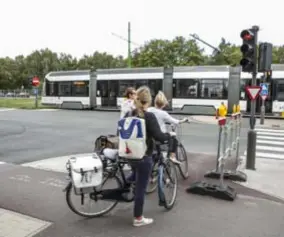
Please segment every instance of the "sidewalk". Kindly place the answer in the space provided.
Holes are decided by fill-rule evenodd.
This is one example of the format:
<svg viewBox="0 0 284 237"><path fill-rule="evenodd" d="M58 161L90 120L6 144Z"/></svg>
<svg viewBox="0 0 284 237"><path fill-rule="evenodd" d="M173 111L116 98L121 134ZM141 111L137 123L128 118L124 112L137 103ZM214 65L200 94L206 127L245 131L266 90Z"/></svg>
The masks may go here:
<svg viewBox="0 0 284 237"><path fill-rule="evenodd" d="M204 172L212 169L215 165L215 157L201 154L188 154L190 161L190 171L191 177L185 181L180 181L176 206L169 212L158 206L157 194L148 195L145 207L145 215L152 217L156 220L153 225L134 229L131 225L133 207L133 203L120 203L109 215L100 218L86 219L76 215L68 209L65 199L65 195L62 191L67 182L65 173L42 170L45 165L50 167L50 163L45 162L39 169L2 163L0 167L0 183L1 189L0 206L6 209L26 215L26 219L37 218L32 220L28 226L28 221L21 219L16 223L15 218L3 218L0 234L6 237L75 237L88 237L92 236L101 237L120 237L146 237L155 235L156 237L189 236L199 237L206 236L219 237L221 228L223 235L232 237L245 236L257 237L268 236L280 236L284 231L283 223L284 213L284 205L268 197L261 197L255 192L250 195L250 190L234 184L239 194L237 199L233 202L228 202L208 197L187 194L185 190L191 182L202 179ZM29 236L23 229L29 229ZM11 229L11 225L19 227ZM8 236L3 234L9 232ZM200 227L200 220L203 221Z"/></svg>
<svg viewBox="0 0 284 237"><path fill-rule="evenodd" d="M216 116L190 116L190 120L193 122L207 124L212 124L216 125L218 124L218 120L214 117Z"/></svg>
<svg viewBox="0 0 284 237"><path fill-rule="evenodd" d="M245 187L253 189L276 197L284 201L284 186L283 182L284 178L284 160L268 159L259 159L261 158L256 159L256 170L251 170L245 169L246 163L246 157L244 157L239 167L239 170L247 174L247 183L238 183Z"/></svg>

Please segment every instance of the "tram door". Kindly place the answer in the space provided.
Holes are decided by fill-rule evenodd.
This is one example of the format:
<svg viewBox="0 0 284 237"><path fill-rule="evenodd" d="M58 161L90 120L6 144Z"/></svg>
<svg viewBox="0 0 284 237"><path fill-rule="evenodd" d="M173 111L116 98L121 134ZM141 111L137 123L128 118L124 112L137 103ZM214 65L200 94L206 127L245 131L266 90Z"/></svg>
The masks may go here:
<svg viewBox="0 0 284 237"><path fill-rule="evenodd" d="M152 105L154 105L154 100L156 96L160 89L161 91L162 89L162 80L155 79L157 80L149 80L148 83L148 87L150 88L152 99Z"/></svg>
<svg viewBox="0 0 284 237"><path fill-rule="evenodd" d="M118 87L118 81L100 81L99 84L99 88L101 96L101 106L104 107L116 107L117 105Z"/></svg>

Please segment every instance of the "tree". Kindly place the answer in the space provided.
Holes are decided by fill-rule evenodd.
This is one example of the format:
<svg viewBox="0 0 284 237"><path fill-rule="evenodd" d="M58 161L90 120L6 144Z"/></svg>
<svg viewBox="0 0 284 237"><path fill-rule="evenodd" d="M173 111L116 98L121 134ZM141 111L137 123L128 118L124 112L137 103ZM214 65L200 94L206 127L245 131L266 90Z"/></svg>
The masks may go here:
<svg viewBox="0 0 284 237"><path fill-rule="evenodd" d="M90 55L86 55L78 59L67 53L56 53L47 48L45 49L36 50L27 56L20 55L14 58L0 58L0 89L20 89L21 87L28 88L28 78L37 75L42 81L47 73L51 71L67 70L88 69L97 70L95 69L120 68L125 68L127 65L127 60L121 56L114 56L105 52L96 51ZM204 50L198 46L195 40L189 40L181 36L178 36L171 40L161 39L153 39L147 42L142 46L133 52L133 67L152 67L175 66L210 65L229 65L233 66L238 65L241 58L240 46L235 45L227 42L223 37L218 47L221 52L213 55L205 55ZM273 46L273 64L284 63L284 46Z"/></svg>
<svg viewBox="0 0 284 237"><path fill-rule="evenodd" d="M135 51L133 57L133 63L135 67L150 67L173 66L184 66L201 65L205 63L205 58L203 54L203 50L199 48L195 40L187 40L183 37L179 36L170 41L168 40L156 39L152 40L146 43L146 44Z"/></svg>
<svg viewBox="0 0 284 237"><path fill-rule="evenodd" d="M277 46L273 47L273 63L278 64L276 63L280 64L284 64L284 45L280 46Z"/></svg>
<svg viewBox="0 0 284 237"><path fill-rule="evenodd" d="M209 59L209 64L216 65L228 65L235 66L239 65L239 63L241 59L241 54L240 47L235 45L228 42L223 38L222 38L220 43L218 46L219 51L220 49L220 53L216 53L210 58Z"/></svg>

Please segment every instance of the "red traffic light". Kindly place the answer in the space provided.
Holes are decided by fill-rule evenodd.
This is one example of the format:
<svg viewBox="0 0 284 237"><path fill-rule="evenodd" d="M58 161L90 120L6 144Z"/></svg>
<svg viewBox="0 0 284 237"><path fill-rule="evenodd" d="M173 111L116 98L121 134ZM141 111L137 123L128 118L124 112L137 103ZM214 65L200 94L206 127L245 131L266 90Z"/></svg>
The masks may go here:
<svg viewBox="0 0 284 237"><path fill-rule="evenodd" d="M249 30L243 30L240 35L240 37L244 40L248 41L253 39L254 38L254 34Z"/></svg>
<svg viewBox="0 0 284 237"><path fill-rule="evenodd" d="M36 77L33 77L32 81L32 85L36 87L39 86L40 82L40 79L39 78L35 76Z"/></svg>

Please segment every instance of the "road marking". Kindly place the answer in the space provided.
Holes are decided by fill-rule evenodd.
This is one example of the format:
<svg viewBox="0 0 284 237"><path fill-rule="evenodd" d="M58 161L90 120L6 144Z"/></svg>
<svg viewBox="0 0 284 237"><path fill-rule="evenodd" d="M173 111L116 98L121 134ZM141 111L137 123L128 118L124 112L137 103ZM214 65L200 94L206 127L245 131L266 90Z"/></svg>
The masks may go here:
<svg viewBox="0 0 284 237"><path fill-rule="evenodd" d="M278 137L264 136L257 136L257 139L262 139L273 140L284 141L284 137Z"/></svg>
<svg viewBox="0 0 284 237"><path fill-rule="evenodd" d="M284 136L284 130L270 129L254 129L258 132L268 132L279 133L283 133Z"/></svg>
<svg viewBox="0 0 284 237"><path fill-rule="evenodd" d="M277 145L284 146L284 140L283 142L279 141L264 140L258 140L257 138L257 143L262 144L266 144Z"/></svg>
<svg viewBox="0 0 284 237"><path fill-rule="evenodd" d="M39 111L48 112L55 111L59 111L59 109L37 109L34 111Z"/></svg>
<svg viewBox="0 0 284 237"><path fill-rule="evenodd" d="M280 147L265 146L256 146L256 150L263 150L277 152L284 152L284 148Z"/></svg>
<svg viewBox="0 0 284 237"><path fill-rule="evenodd" d="M5 164L7 163L5 162L0 161L0 165Z"/></svg>
<svg viewBox="0 0 284 237"><path fill-rule="evenodd" d="M280 136L284 137L284 133L279 133L275 132L277 133L273 132L257 132L257 135L266 135L278 137L282 137Z"/></svg>
<svg viewBox="0 0 284 237"><path fill-rule="evenodd" d="M0 108L0 112L3 112L17 110L14 108Z"/></svg>
<svg viewBox="0 0 284 237"><path fill-rule="evenodd" d="M284 160L284 154L276 154L270 153L260 152L256 152L256 158L264 158L271 159Z"/></svg>
<svg viewBox="0 0 284 237"><path fill-rule="evenodd" d="M27 237L31 237L36 235L41 232L52 224L52 223L35 218L29 216L14 212L4 209L0 209L0 232L1 236L18 237L16 236Z"/></svg>
<svg viewBox="0 0 284 237"><path fill-rule="evenodd" d="M54 157L37 161L26 163L22 164L22 166L29 167L37 169L41 169L43 170L59 172L63 173L67 173L66 166L66 164L71 157L81 157L92 156L92 153L84 153L82 154L73 154L66 156ZM126 166L124 170L126 171L131 169L129 166Z"/></svg>

